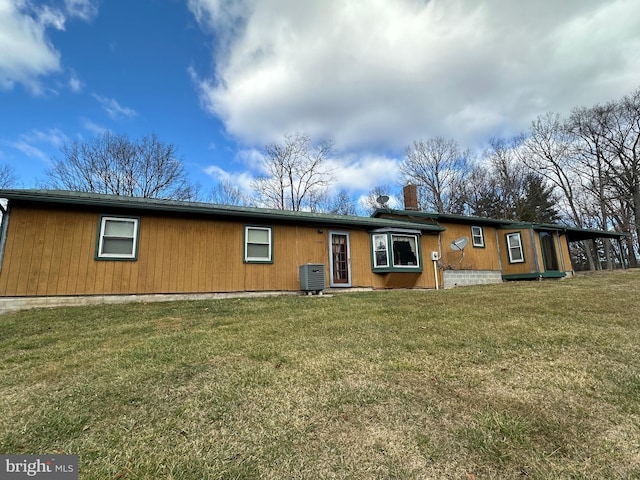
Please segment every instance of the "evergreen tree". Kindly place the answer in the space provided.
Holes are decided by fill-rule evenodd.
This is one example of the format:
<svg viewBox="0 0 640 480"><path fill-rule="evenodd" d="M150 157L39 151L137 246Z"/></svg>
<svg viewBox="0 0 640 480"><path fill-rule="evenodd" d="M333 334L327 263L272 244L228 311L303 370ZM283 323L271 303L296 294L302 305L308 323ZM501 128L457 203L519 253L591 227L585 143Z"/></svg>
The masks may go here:
<svg viewBox="0 0 640 480"><path fill-rule="evenodd" d="M543 178L533 173L527 173L524 180L523 189L520 198L516 201L515 210L515 215L517 220L533 223L556 223L559 219L559 213L556 207L558 199L554 194L552 186L545 185Z"/></svg>

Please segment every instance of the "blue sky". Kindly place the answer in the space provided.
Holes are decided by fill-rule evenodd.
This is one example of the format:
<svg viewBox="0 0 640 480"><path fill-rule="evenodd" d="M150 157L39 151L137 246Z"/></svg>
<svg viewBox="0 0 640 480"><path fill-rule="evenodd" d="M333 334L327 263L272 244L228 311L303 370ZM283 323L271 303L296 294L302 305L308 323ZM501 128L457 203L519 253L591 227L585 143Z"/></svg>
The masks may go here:
<svg viewBox="0 0 640 480"><path fill-rule="evenodd" d="M88 19L69 17L63 30L48 28L44 30L50 47L59 55L59 68L33 78L37 86L18 82L0 92L0 161L12 165L28 188L42 178L52 156L58 155L62 142L89 138L106 130L126 134L135 139L155 132L163 142L175 144L192 178L203 184L213 181L203 170L209 165L220 162L221 166L233 159L234 142L221 135L225 126L213 115L201 108L197 91L188 69L209 72L212 64L211 38L203 33L183 2L162 0L140 1L111 0L98 4L96 13Z"/></svg>
<svg viewBox="0 0 640 480"><path fill-rule="evenodd" d="M640 3L636 0L539 0L525 3L506 0L362 0L356 3L339 0L67 0L0 0L0 164L10 164L19 176L21 187L35 188L64 142L86 139L106 130L136 138L153 133L166 143L175 144L192 180L200 183L205 191L224 178L245 189L261 170L261 147L288 134L303 131L315 139L333 139L337 151L331 161L339 173L335 188L346 188L356 197L378 185L399 183L397 166L411 141L440 135L457 140L463 146L480 153L491 136L511 136L524 130L536 116L550 111L566 114L573 108L616 99L640 87Z"/></svg>

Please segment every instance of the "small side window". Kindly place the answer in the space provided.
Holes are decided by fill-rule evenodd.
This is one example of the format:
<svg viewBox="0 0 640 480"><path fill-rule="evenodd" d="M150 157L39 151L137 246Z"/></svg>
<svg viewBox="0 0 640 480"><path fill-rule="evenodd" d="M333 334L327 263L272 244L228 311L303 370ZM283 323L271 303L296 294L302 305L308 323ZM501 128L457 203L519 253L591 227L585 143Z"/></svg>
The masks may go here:
<svg viewBox="0 0 640 480"><path fill-rule="evenodd" d="M473 247L477 247L484 248L485 246L483 230L483 228L478 226L473 226L471 227L472 239L472 243Z"/></svg>
<svg viewBox="0 0 640 480"><path fill-rule="evenodd" d="M102 216L100 220L97 244L96 259L109 260L137 260L137 251L139 224L139 218L131 218Z"/></svg>
<svg viewBox="0 0 640 480"><path fill-rule="evenodd" d="M374 255L373 259L374 261L374 268L389 267L388 242L388 238L387 234L382 234L380 235L373 235L373 239Z"/></svg>
<svg viewBox="0 0 640 480"><path fill-rule="evenodd" d="M247 263L272 263L272 231L271 227L252 226L245 226L245 237L244 260Z"/></svg>
<svg viewBox="0 0 640 480"><path fill-rule="evenodd" d="M511 234L507 234L506 237L509 259L509 263L524 263L524 257L521 238L520 233L513 233Z"/></svg>

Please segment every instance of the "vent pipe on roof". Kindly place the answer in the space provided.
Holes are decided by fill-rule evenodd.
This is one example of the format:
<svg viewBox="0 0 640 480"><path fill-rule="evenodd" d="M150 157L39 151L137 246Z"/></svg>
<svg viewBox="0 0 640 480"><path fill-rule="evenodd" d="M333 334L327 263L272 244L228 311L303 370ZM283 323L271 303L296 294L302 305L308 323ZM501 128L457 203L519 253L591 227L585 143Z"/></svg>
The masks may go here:
<svg viewBox="0 0 640 480"><path fill-rule="evenodd" d="M418 206L417 191L417 186L412 184L407 184L409 185L404 186L403 190L404 200L404 206L405 210L415 210L415 211L419 210Z"/></svg>

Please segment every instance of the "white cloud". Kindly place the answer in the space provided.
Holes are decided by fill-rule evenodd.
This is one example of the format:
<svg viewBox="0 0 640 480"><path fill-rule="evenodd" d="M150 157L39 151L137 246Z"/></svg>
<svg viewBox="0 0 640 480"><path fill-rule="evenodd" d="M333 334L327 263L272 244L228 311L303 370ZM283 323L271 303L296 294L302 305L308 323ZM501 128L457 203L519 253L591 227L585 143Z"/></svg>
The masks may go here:
<svg viewBox="0 0 640 480"><path fill-rule="evenodd" d="M43 5L37 12L37 22L44 27L51 26L58 30L65 30L65 25L66 19L64 15L60 10L51 7L47 5Z"/></svg>
<svg viewBox="0 0 640 480"><path fill-rule="evenodd" d="M217 45L215 78L193 77L199 88L203 106L223 121L229 134L247 145L263 145L293 131L303 131L315 138L333 138L339 151L380 150L399 152L413 140L439 135L453 137L469 148L493 135L510 135L526 128L536 116L547 111L566 113L573 107L615 99L638 88L640 65L640 31L637 27L640 7L638 0L579 0L526 2L458 0L363 0L358 2L279 0L245 1L220 0L190 0L187 4L203 29L216 33Z"/></svg>
<svg viewBox="0 0 640 480"><path fill-rule="evenodd" d="M75 72L71 72L69 79L68 84L69 87L72 92L76 93L80 92L84 88L84 84L83 83L78 77Z"/></svg>
<svg viewBox="0 0 640 480"><path fill-rule="evenodd" d="M14 141L4 141L5 144L21 152L28 157L35 158L49 164L51 156L47 152L58 149L69 139L60 129L52 128L47 130L41 130L35 129L27 133L20 135L18 139Z"/></svg>
<svg viewBox="0 0 640 480"><path fill-rule="evenodd" d="M65 10L39 2L33 2L26 0L0 0L0 89L11 89L16 84L20 84L34 94L41 94L50 90L42 85L42 78L61 71L61 55L47 36L47 29L64 30L68 16L90 21L97 13L97 4L92 0L65 0Z"/></svg>
<svg viewBox="0 0 640 480"><path fill-rule="evenodd" d="M395 186L399 184L398 160L378 155L365 153L360 155L352 154L337 157L330 160L329 164L334 170L336 181L332 188L336 191L343 190L348 190L363 191L367 192L378 186L386 185Z"/></svg>
<svg viewBox="0 0 640 480"><path fill-rule="evenodd" d="M254 179L254 178L248 171L240 172L228 172L214 165L212 165L205 168L203 171L217 182L227 182L241 190L244 194L249 195L253 192L251 185Z"/></svg>
<svg viewBox="0 0 640 480"><path fill-rule="evenodd" d="M126 118L130 118L136 116L137 112L133 109L121 105L114 99L102 96L94 93L92 95L102 106L104 110L108 113L109 117L115 120Z"/></svg>
<svg viewBox="0 0 640 480"><path fill-rule="evenodd" d="M21 138L31 143L42 143L57 147L62 146L69 138L60 130L56 128L52 128L47 130L41 130L35 129L28 133L21 136Z"/></svg>
<svg viewBox="0 0 640 480"><path fill-rule="evenodd" d="M106 133L110 131L108 128L98 124L87 118L83 118L82 121L83 128L84 128L90 132L95 135L100 135Z"/></svg>
<svg viewBox="0 0 640 480"><path fill-rule="evenodd" d="M90 0L65 0L65 7L67 12L70 16L79 18L83 20L88 21L92 20L97 15L98 11L98 5L96 1Z"/></svg>
<svg viewBox="0 0 640 480"><path fill-rule="evenodd" d="M31 9L26 2L17 0L0 0L0 88L11 89L17 83L21 84L33 93L40 94L44 90L40 83L40 77L56 72L60 70L60 55L50 43L44 34L48 25L58 29L64 29L64 18L60 13L45 6L37 10Z"/></svg>
<svg viewBox="0 0 640 480"><path fill-rule="evenodd" d="M21 152L25 155L32 158L36 158L44 162L49 162L49 157L44 151L37 147L24 141L17 141L10 143L10 146L17 150Z"/></svg>

